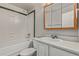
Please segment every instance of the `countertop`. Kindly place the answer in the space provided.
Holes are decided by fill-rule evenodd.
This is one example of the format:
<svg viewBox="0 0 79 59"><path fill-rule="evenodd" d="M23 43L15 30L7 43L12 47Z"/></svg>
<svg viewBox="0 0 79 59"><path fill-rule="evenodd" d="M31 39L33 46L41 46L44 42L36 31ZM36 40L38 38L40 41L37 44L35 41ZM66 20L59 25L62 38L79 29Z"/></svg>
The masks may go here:
<svg viewBox="0 0 79 59"><path fill-rule="evenodd" d="M52 39L51 41L51 38L47 37L43 38L34 38L34 40L47 44L53 46L64 50L72 53L76 55L79 55L79 42L75 42L67 41L60 39Z"/></svg>

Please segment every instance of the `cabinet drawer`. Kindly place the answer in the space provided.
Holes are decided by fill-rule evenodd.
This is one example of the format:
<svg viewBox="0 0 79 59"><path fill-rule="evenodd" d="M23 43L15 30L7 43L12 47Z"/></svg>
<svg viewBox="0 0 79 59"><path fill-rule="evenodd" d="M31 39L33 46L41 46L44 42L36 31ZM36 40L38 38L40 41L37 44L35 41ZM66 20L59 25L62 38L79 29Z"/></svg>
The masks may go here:
<svg viewBox="0 0 79 59"><path fill-rule="evenodd" d="M65 51L51 46L49 48L49 56L76 56L76 55Z"/></svg>

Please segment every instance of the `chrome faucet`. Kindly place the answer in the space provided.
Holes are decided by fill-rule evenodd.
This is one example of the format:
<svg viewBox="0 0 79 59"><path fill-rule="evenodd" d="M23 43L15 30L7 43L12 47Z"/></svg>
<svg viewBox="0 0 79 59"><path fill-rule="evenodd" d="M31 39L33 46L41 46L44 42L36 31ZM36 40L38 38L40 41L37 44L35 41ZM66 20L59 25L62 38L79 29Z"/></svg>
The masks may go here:
<svg viewBox="0 0 79 59"><path fill-rule="evenodd" d="M52 35L50 36L54 39L58 38L57 35Z"/></svg>

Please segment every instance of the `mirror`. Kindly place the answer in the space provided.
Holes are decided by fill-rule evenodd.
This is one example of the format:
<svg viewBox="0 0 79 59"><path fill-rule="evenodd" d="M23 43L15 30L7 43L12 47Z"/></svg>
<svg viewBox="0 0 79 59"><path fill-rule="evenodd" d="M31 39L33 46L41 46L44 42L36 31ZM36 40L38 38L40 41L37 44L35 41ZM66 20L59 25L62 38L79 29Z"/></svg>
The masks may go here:
<svg viewBox="0 0 79 59"><path fill-rule="evenodd" d="M52 23L52 28L61 28L62 26L62 25L61 21L62 23L61 18L62 18L61 15L62 17L61 10L61 4L59 2L58 4L54 4L54 6L52 3L51 11L52 15L51 13L52 19L51 17Z"/></svg>
<svg viewBox="0 0 79 59"><path fill-rule="evenodd" d="M77 18L76 13L77 15L76 10L76 4L72 3L55 3L51 4L47 6L45 6L44 11L44 17L45 15L44 20L44 28L47 29L51 30L54 29L70 29L71 28L76 29L77 27Z"/></svg>
<svg viewBox="0 0 79 59"><path fill-rule="evenodd" d="M62 6L62 28L68 28L66 27L70 28L68 27L73 28L74 26L74 4L72 3L63 3Z"/></svg>
<svg viewBox="0 0 79 59"><path fill-rule="evenodd" d="M52 15L51 11L51 5L45 8L45 28L52 28L52 23L51 16L52 18L51 13Z"/></svg>

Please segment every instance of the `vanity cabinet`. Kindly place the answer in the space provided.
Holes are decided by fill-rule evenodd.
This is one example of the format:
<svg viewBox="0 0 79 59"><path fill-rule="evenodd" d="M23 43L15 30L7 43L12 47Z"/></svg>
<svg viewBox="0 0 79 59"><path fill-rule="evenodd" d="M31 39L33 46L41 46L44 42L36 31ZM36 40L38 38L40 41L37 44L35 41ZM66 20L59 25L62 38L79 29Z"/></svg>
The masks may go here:
<svg viewBox="0 0 79 59"><path fill-rule="evenodd" d="M38 56L48 56L48 45L44 44L39 42L38 44L37 53L38 51Z"/></svg>
<svg viewBox="0 0 79 59"><path fill-rule="evenodd" d="M77 56L74 54L61 49L55 47L45 43L34 40L33 39L34 47L37 51L37 56Z"/></svg>
<svg viewBox="0 0 79 59"><path fill-rule="evenodd" d="M77 56L73 54L60 49L56 48L52 46L50 46L49 49L49 56Z"/></svg>
<svg viewBox="0 0 79 59"><path fill-rule="evenodd" d="M48 45L41 43L37 41L34 41L34 48L37 49L37 55L40 56L48 56Z"/></svg>

